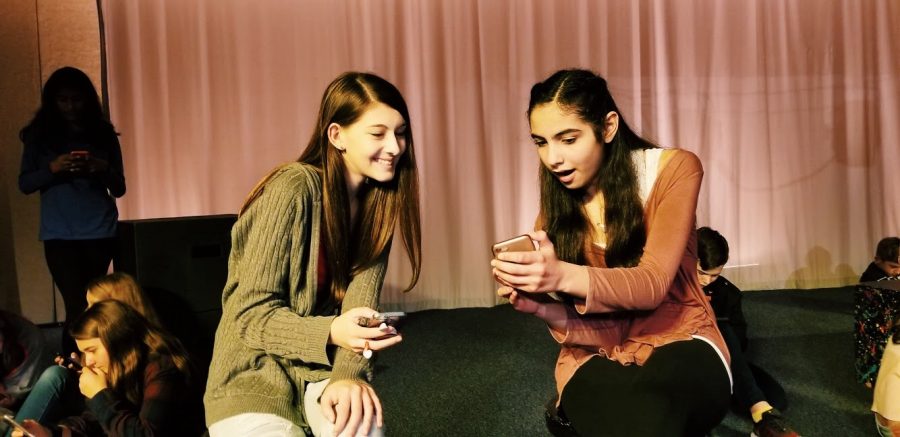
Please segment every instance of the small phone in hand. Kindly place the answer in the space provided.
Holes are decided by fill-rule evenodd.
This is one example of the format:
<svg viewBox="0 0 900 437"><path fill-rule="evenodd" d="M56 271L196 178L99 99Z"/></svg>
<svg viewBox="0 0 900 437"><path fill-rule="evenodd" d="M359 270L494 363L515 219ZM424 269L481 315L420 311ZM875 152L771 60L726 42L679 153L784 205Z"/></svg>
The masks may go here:
<svg viewBox="0 0 900 437"><path fill-rule="evenodd" d="M19 423L15 421L13 416L7 414L2 416L2 420L8 425L14 429L22 432L24 436L29 437L36 437L31 433Z"/></svg>
<svg viewBox="0 0 900 437"><path fill-rule="evenodd" d="M399 322L401 318L407 315L403 312L381 312L376 314L372 317L360 317L356 320L358 325L364 327L376 327L372 324L380 325L385 324L389 326L393 326Z"/></svg>
<svg viewBox="0 0 900 437"><path fill-rule="evenodd" d="M58 355L62 360L61 366L69 368L77 372L81 372L83 367L80 362L70 356L66 356Z"/></svg>
<svg viewBox="0 0 900 437"><path fill-rule="evenodd" d="M77 160L84 161L88 160L90 156L90 152L86 150L74 150L70 152L70 156L74 159Z"/></svg>
<svg viewBox="0 0 900 437"><path fill-rule="evenodd" d="M494 257L503 252L525 252L537 250L534 240L531 239L529 235L520 235L497 243L492 246L492 252ZM551 292L546 294L555 301L562 301L562 298L555 292ZM540 294L536 295L530 295L529 298L544 302L545 300L540 297Z"/></svg>
<svg viewBox="0 0 900 437"><path fill-rule="evenodd" d="M533 240L527 235L521 235L494 244L492 247L492 253L495 258L499 253L508 252L524 252L536 250Z"/></svg>
<svg viewBox="0 0 900 437"><path fill-rule="evenodd" d="M405 317L405 312L381 312L376 314L375 319L390 326L397 324L401 318Z"/></svg>

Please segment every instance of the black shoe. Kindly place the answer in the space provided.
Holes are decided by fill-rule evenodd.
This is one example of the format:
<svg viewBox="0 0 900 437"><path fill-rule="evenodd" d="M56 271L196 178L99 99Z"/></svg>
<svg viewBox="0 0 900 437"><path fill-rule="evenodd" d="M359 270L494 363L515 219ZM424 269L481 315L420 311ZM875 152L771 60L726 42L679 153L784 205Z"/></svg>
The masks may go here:
<svg viewBox="0 0 900 437"><path fill-rule="evenodd" d="M571 423L566 417L563 411L556 408L556 398L554 397L547 403L545 411L545 420L548 431L555 437L578 437L578 435Z"/></svg>
<svg viewBox="0 0 900 437"><path fill-rule="evenodd" d="M760 421L754 424L753 431L751 434L752 437L799 437L799 434L790 427L783 416L777 410L773 409L763 413Z"/></svg>

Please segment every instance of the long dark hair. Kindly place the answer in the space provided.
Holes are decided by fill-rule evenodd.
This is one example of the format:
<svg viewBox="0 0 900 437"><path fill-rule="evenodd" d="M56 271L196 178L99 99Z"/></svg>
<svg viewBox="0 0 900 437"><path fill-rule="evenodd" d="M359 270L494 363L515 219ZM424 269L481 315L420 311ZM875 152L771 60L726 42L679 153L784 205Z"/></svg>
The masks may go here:
<svg viewBox="0 0 900 437"><path fill-rule="evenodd" d="M411 121L406 103L398 89L386 80L370 73L348 72L336 78L324 92L312 135L298 161L317 167L322 174L326 250L332 279L331 296L336 303L341 301L353 276L374 263L390 246L394 230L398 225L413 272L411 280L405 291L411 290L418 280L421 269L421 231L419 209L418 180ZM345 164L340 152L328 142L328 126L334 123L343 126L353 125L373 103L382 103L398 111L406 122L405 138L407 150L398 160L395 178L386 182L370 181L359 188L360 208L354 223L350 223L350 204L345 179ZM248 197L241 209L242 214L262 192L266 184L280 169L276 169L260 182Z"/></svg>
<svg viewBox="0 0 900 437"><path fill-rule="evenodd" d="M631 152L635 150L655 148L654 144L640 137L629 127L614 101L603 78L588 70L561 70L532 87L528 111L529 119L536 106L556 102L563 110L570 111L592 127L598 142L602 142L606 115L612 111L619 115L618 130L611 142L604 145L603 158L595 184L605 201L606 242L605 260L608 267L638 265L646 239L646 232L636 173L632 161ZM583 208L584 190L569 190L542 164L540 170L541 212L546 231L554 244L560 259L584 265L584 248L590 234L590 224Z"/></svg>
<svg viewBox="0 0 900 437"><path fill-rule="evenodd" d="M188 380L190 373L190 365L186 354L180 342L157 328L134 309L123 303L112 300L105 300L94 304L74 320L70 328L71 336L77 340L99 338L108 353L110 361L107 377L110 387L136 405L140 405L143 388L143 370L153 356L167 356Z"/></svg>
<svg viewBox="0 0 900 437"><path fill-rule="evenodd" d="M83 71L69 66L60 68L53 72L44 85L41 96L41 105L32 120L20 131L19 136L22 142L32 140L44 144L53 144L65 137L67 124L58 108L56 100L61 91L68 89L78 93L84 98L84 106L80 114L79 122L87 135L95 138L114 131L113 125L109 122L105 115L96 89L88 76ZM97 146L102 146L105 142L97 140Z"/></svg>

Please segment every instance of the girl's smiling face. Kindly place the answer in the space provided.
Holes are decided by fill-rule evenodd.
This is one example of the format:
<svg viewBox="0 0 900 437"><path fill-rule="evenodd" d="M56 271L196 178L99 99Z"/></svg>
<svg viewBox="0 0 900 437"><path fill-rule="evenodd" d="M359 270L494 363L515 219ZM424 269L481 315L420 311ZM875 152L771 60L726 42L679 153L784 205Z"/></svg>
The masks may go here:
<svg viewBox="0 0 900 437"><path fill-rule="evenodd" d="M341 150L347 172L348 184L355 188L366 178L381 182L388 182L394 178L399 160L407 148L406 133L407 123L399 112L386 104L374 102L357 121L347 126L341 126L335 123L331 124L328 129L329 139L332 145Z"/></svg>

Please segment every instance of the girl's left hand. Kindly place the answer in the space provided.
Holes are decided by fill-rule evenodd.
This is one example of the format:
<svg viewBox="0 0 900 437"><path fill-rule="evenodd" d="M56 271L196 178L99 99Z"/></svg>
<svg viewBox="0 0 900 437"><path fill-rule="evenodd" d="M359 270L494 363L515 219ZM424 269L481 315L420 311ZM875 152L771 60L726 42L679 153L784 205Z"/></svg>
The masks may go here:
<svg viewBox="0 0 900 437"><path fill-rule="evenodd" d="M108 161L91 156L87 163L87 171L90 173L97 173L106 172L109 166Z"/></svg>
<svg viewBox="0 0 900 437"><path fill-rule="evenodd" d="M350 380L332 381L326 388L321 395L319 402L326 420L334 425L334 435L369 436L373 424L379 428L383 428L382 405L374 390L370 385L363 382Z"/></svg>
<svg viewBox="0 0 900 437"><path fill-rule="evenodd" d="M539 302L526 293L522 293L508 287L502 287L497 291L499 296L508 298L514 309L521 312L533 315L543 320L549 326L553 329L560 332L565 332L567 323L567 313L563 304L555 301L545 302Z"/></svg>
<svg viewBox="0 0 900 437"><path fill-rule="evenodd" d="M538 243L538 250L529 252L502 252L491 262L493 275L498 282L505 286L529 293L547 293L561 290L561 284L564 280L566 263L558 259L553 244L543 230L529 233L530 238Z"/></svg>
<svg viewBox="0 0 900 437"><path fill-rule="evenodd" d="M79 379L79 388L81 392L86 398L91 399L100 391L108 387L107 378L106 373L99 369L90 367L84 367Z"/></svg>

